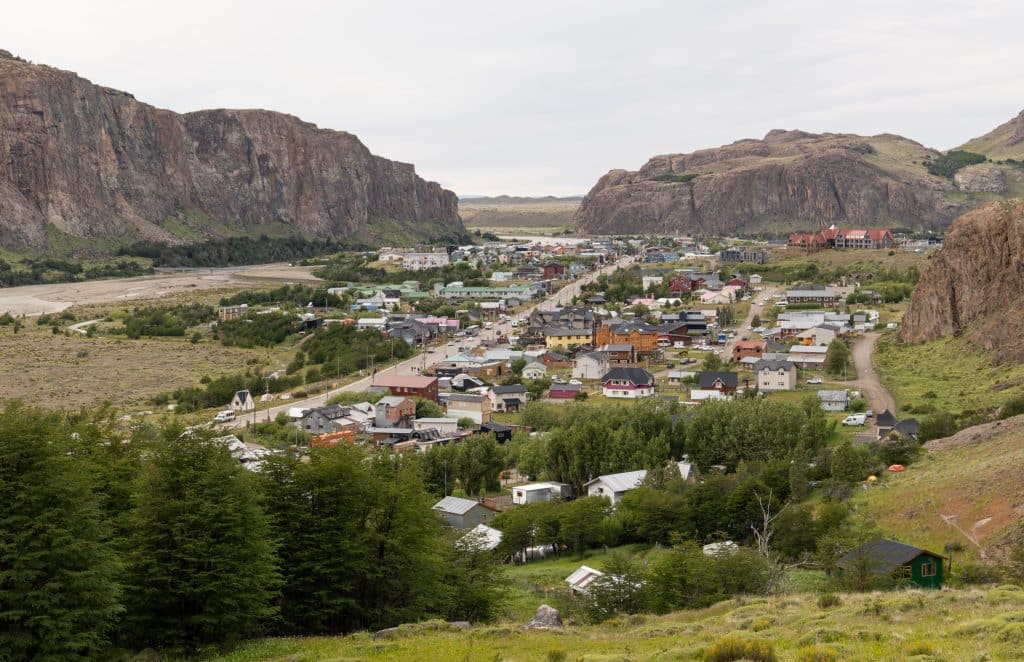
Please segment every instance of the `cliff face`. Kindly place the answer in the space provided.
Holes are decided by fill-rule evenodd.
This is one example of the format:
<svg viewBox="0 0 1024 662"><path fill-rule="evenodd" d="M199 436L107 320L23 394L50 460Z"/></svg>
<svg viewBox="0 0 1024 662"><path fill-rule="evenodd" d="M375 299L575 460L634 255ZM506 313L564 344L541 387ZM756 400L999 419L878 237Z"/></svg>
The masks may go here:
<svg viewBox="0 0 1024 662"><path fill-rule="evenodd" d="M978 346L993 353L996 362L1024 360L1024 335L1021 330L1024 319L1024 201L991 204L968 213L957 220L946 234L943 248L932 257L915 290L904 317L900 337L907 342L918 343L937 339L947 335L967 333Z"/></svg>
<svg viewBox="0 0 1024 662"><path fill-rule="evenodd" d="M655 156L637 172L614 170L600 179L584 200L575 218L578 228L590 232L695 232L722 233L820 227L839 225L942 228L975 203L969 196L946 196L957 189L953 181L928 174L923 162L941 154L900 136L884 135L868 137L846 134L812 134L799 131L772 131L761 140L742 140L727 146L690 153Z"/></svg>
<svg viewBox="0 0 1024 662"><path fill-rule="evenodd" d="M73 237L144 238L167 241L179 239L160 223L183 209L199 210L219 227L192 228L209 237L224 229L243 230L272 224L289 227L296 233L336 239L350 237L378 217L462 230L455 194L417 176L412 165L375 157L353 134L322 129L288 115L260 110L210 110L182 115L143 104L127 93L97 86L73 73L26 63L0 50L0 245L7 248L46 247L48 225Z"/></svg>

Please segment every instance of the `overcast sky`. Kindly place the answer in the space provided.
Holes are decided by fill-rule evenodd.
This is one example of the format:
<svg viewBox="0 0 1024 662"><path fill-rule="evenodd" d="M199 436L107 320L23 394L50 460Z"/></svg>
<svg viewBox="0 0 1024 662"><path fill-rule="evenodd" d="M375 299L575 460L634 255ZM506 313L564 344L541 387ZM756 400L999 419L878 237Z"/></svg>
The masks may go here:
<svg viewBox="0 0 1024 662"><path fill-rule="evenodd" d="M0 47L33 61L72 70L97 83L129 91L142 101L181 112L214 107L265 108L290 113L324 127L353 131L377 155L415 163L419 173L462 194L562 195L584 193L610 168L638 169L651 155L715 146L778 128L863 133L896 132L936 148L950 148L991 129L1024 109L1024 3L1009 1L831 1L667 2L646 1L386 2L291 1L59 2L26 0L5 3L0 30Z"/></svg>

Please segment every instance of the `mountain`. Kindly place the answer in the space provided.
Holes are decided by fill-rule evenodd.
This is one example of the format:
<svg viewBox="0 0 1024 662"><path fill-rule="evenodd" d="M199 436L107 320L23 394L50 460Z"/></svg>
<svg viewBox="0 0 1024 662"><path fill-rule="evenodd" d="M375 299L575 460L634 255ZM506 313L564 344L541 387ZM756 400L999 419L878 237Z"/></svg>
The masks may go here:
<svg viewBox="0 0 1024 662"><path fill-rule="evenodd" d="M991 199L1024 194L1024 170L1014 164L962 162L901 136L886 134L876 136L773 130L760 140L750 139L687 154L670 154L652 157L639 171L614 170L602 177L585 197L574 219L579 230L591 233L684 232L735 233L776 232L827 226L832 224L942 229L965 211ZM1013 129L1005 129L994 139L975 149L994 149L1012 141Z"/></svg>
<svg viewBox="0 0 1024 662"><path fill-rule="evenodd" d="M53 249L59 245L115 245L141 239L170 242L259 233L338 239L359 237L382 222L418 238L463 232L455 194L417 176L413 166L374 156L353 134L320 128L289 115L261 110L209 110L180 114L138 102L131 94L98 86L73 73L27 62L0 50L0 247L11 249Z"/></svg>
<svg viewBox="0 0 1024 662"><path fill-rule="evenodd" d="M1003 160L1007 159L1024 160L1024 110L1017 116L988 133L966 143L958 149L983 154L994 160Z"/></svg>
<svg viewBox="0 0 1024 662"><path fill-rule="evenodd" d="M1020 333L1024 319L1024 201L991 203L966 214L957 220L946 234L944 245L928 262L904 314L900 336L902 340L912 343L928 342L949 335L967 335L976 346L991 353L997 363L1024 360L1024 334Z"/></svg>

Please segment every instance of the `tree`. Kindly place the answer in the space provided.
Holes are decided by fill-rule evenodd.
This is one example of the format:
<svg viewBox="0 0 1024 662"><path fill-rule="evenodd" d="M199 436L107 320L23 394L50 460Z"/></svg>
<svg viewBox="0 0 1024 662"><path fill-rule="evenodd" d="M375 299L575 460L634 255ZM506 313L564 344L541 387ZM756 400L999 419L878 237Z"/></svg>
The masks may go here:
<svg viewBox="0 0 1024 662"><path fill-rule="evenodd" d="M865 471L864 460L848 440L836 448L832 455L831 462L831 472L832 478L842 483L849 484L863 480Z"/></svg>
<svg viewBox="0 0 1024 662"><path fill-rule="evenodd" d="M526 359L520 357L520 358L515 359L511 362L510 367L513 374L517 376L521 376L523 370L527 364Z"/></svg>
<svg viewBox="0 0 1024 662"><path fill-rule="evenodd" d="M597 623L602 622L620 613L631 614L642 611L645 605L645 592L646 582L643 570L639 563L621 551L615 551L610 556L603 569L604 575L599 577L590 584L586 593L588 615L591 622Z"/></svg>
<svg viewBox="0 0 1024 662"><path fill-rule="evenodd" d="M562 540L567 547L578 554L582 559L585 549L598 541L601 531L601 522L607 516L608 500L602 497L585 497L569 502L562 507L559 519Z"/></svg>
<svg viewBox="0 0 1024 662"><path fill-rule="evenodd" d="M424 398L416 397L414 400L416 407L415 418L438 418L444 416L444 411L438 404L430 400Z"/></svg>
<svg viewBox="0 0 1024 662"><path fill-rule="evenodd" d="M25 660L97 659L108 644L108 636L121 610L120 562L108 539L111 529L103 517L98 498L90 489L90 472L83 462L69 455L61 440L69 437L53 414L14 404L4 408L0 421L0 546L0 659Z"/></svg>
<svg viewBox="0 0 1024 662"><path fill-rule="evenodd" d="M494 621L507 595L507 581L498 557L493 551L484 549L470 542L463 544L461 540L455 544L445 544L444 576L443 581L445 601L443 609L445 617L450 620L467 620L474 623Z"/></svg>
<svg viewBox="0 0 1024 662"><path fill-rule="evenodd" d="M826 355L826 370L830 375L842 377L845 379L852 362L852 356L850 350L845 341L837 337L831 341L828 347Z"/></svg>
<svg viewBox="0 0 1024 662"><path fill-rule="evenodd" d="M255 476L241 467L224 446L196 434L169 428L151 450L137 483L132 515L125 631L132 644L193 652L204 646L231 642L258 634L264 624L276 614L273 602L279 578L267 518L261 507Z"/></svg>
<svg viewBox="0 0 1024 662"><path fill-rule="evenodd" d="M755 314L751 320L751 326L756 328L762 326L762 321L759 315Z"/></svg>
<svg viewBox="0 0 1024 662"><path fill-rule="evenodd" d="M704 371L719 371L722 367L722 358L715 352L709 352L705 358L702 365Z"/></svg>

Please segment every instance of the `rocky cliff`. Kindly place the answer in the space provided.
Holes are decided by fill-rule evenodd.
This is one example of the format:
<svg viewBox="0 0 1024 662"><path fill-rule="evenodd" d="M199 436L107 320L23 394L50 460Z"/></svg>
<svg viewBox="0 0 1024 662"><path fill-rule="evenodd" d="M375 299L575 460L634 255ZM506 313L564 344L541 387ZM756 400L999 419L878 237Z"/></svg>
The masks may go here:
<svg viewBox="0 0 1024 662"><path fill-rule="evenodd" d="M93 84L73 73L25 62L0 50L0 246L13 249L46 247L54 236L66 235L73 239L108 238L119 242L137 239L175 241L250 232L269 227L278 232L337 239L352 237L379 218L399 221L413 233L422 226L424 235L441 230L462 231L455 194L417 176L413 166L375 156L352 134L317 127L288 115L260 110L213 110L179 114L142 103L129 94Z"/></svg>
<svg viewBox="0 0 1024 662"><path fill-rule="evenodd" d="M1024 202L1019 201L992 203L966 214L957 220L946 234L944 245L930 260L914 292L904 317L900 335L907 342L918 343L937 339L949 335L967 334L980 347L993 353L996 362L1024 360L1024 206Z"/></svg>
<svg viewBox="0 0 1024 662"><path fill-rule="evenodd" d="M986 164L963 176L960 182L929 174L925 164L942 154L901 136L887 134L865 137L849 134L821 134L775 130L760 140L743 140L718 148L652 157L639 171L613 170L600 179L584 199L575 217L576 225L585 232L706 232L715 233L783 231L832 225L943 228L963 212L995 196L1024 189L1024 171L1008 164Z"/></svg>

